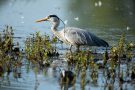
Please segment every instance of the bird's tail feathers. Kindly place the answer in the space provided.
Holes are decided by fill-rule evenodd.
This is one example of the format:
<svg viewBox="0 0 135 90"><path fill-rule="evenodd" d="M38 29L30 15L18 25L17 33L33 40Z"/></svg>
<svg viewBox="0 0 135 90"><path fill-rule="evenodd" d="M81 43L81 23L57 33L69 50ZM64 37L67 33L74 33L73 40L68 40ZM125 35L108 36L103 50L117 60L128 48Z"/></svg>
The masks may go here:
<svg viewBox="0 0 135 90"><path fill-rule="evenodd" d="M97 38L99 39L95 39L94 42L96 45L97 46L109 47L109 44L105 41L101 39Z"/></svg>

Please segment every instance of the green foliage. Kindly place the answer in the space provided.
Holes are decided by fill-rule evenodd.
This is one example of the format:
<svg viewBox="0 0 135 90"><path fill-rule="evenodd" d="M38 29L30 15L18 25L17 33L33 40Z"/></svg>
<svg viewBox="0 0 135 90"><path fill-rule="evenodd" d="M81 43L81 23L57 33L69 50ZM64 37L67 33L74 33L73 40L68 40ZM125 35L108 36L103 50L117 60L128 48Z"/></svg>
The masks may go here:
<svg viewBox="0 0 135 90"><path fill-rule="evenodd" d="M0 73L5 73L5 72L9 73L6 75L9 75L12 70L12 69L16 69L16 67L20 67L21 66L21 62L22 58L21 52L17 51L14 51L14 46L16 46L13 41L14 41L13 35L14 35L13 31L14 31L12 27L13 26L9 26L7 25L3 31L4 32L0 33L0 57L1 55L0 60L0 66L3 71L0 71Z"/></svg>
<svg viewBox="0 0 135 90"><path fill-rule="evenodd" d="M46 35L40 35L40 32L36 32L34 35L33 33L31 37L30 35L26 40L25 43L25 50L28 61L29 60L34 64L39 64L41 66L45 65L47 66L49 65L49 61L48 60L50 57L55 55L56 53L56 47L55 47L51 44L56 44L57 40L57 38L55 37L51 39L50 38L49 36L45 34Z"/></svg>
<svg viewBox="0 0 135 90"><path fill-rule="evenodd" d="M125 52L125 43L126 45L125 40L125 36L124 32L121 36L121 37L118 43L117 51L119 56L122 56Z"/></svg>
<svg viewBox="0 0 135 90"><path fill-rule="evenodd" d="M86 69L83 69L81 73L81 89L84 90L85 90L86 77Z"/></svg>

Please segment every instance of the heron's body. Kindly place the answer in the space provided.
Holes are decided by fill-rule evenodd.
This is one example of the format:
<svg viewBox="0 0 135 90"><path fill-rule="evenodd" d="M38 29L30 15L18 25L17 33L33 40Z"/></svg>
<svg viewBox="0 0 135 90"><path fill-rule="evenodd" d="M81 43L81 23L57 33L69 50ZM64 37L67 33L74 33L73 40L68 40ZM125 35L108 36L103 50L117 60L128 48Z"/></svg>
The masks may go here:
<svg viewBox="0 0 135 90"><path fill-rule="evenodd" d="M60 22L60 18L59 18L55 15L49 15L47 18L36 21L38 22L45 21L47 20L51 22L52 24L52 25L51 29L54 35L58 38L65 43L75 46L79 47L79 46L83 45L92 46L102 46L107 47L109 46L107 42L101 39L88 31L83 29L72 27L65 27L61 30L58 30L58 27Z"/></svg>
<svg viewBox="0 0 135 90"><path fill-rule="evenodd" d="M83 29L72 27L66 27L66 28L59 31L54 31L52 30L54 34L55 35L61 40L66 43L69 44L76 46L86 45L89 46L104 46L104 47L108 46L108 43L101 39L97 37L93 34L88 31L87 31Z"/></svg>

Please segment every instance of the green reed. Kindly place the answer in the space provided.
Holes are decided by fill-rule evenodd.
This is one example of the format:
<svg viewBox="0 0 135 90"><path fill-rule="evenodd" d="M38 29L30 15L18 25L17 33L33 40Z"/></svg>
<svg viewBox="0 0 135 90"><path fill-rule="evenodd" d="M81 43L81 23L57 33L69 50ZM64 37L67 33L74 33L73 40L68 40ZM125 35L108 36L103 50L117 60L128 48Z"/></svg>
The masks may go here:
<svg viewBox="0 0 135 90"><path fill-rule="evenodd" d="M33 37L28 37L25 42L25 50L28 60L30 60L34 63L39 62L43 63L44 59L45 61L47 57L47 52L52 49L48 36L44 35L46 36L41 36L39 32L35 33L37 34L33 34Z"/></svg>
<svg viewBox="0 0 135 90"><path fill-rule="evenodd" d="M16 45L15 46L14 39L14 28L13 30L12 26L8 26L8 25L2 30L4 31L0 33L0 57L1 55L0 60L0 70L1 68L0 73L2 73L4 76L4 72L5 74L7 71L7 75L11 74L9 73L13 71L13 73L15 72L11 69L15 69L15 70L19 67L21 66L22 62L21 63L22 57L21 52L19 51L15 51L14 49ZM19 73L17 72L16 72L14 73Z"/></svg>

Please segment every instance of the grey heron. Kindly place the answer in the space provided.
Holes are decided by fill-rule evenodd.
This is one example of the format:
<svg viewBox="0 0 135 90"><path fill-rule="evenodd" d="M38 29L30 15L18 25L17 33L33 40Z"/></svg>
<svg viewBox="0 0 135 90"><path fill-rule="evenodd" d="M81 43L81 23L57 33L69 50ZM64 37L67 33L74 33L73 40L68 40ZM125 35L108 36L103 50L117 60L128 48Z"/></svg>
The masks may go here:
<svg viewBox="0 0 135 90"><path fill-rule="evenodd" d="M102 39L98 37L86 30L74 27L65 27L65 24L64 27L62 30L59 30L57 29L60 23L61 20L63 22L58 16L54 15L50 15L42 19L37 20L36 22L49 21L52 25L51 30L55 36L65 43L68 44L72 45L71 46L70 49L70 51L72 46L76 46L78 50L79 48L79 47L83 45L90 46L99 46L108 47L109 45L107 42Z"/></svg>

